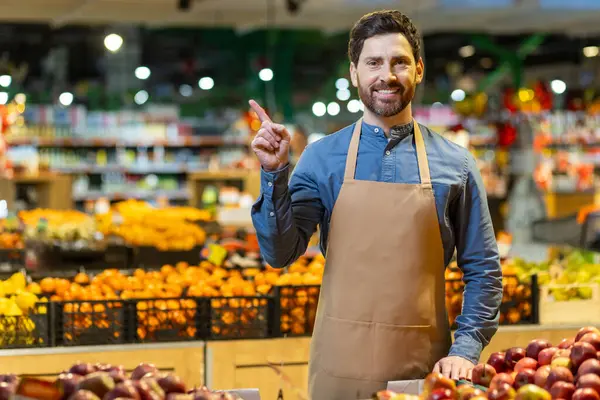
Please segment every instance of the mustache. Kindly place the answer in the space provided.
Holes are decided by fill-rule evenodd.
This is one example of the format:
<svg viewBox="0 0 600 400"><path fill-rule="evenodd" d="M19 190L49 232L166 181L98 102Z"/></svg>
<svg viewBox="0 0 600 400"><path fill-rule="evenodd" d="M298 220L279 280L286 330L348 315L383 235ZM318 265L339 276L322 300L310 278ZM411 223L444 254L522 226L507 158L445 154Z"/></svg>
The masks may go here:
<svg viewBox="0 0 600 400"><path fill-rule="evenodd" d="M389 85L387 84L380 84L375 86L374 87L373 85L372 90L393 90L397 89L401 91L402 92L406 91L405 90L404 86L400 84Z"/></svg>

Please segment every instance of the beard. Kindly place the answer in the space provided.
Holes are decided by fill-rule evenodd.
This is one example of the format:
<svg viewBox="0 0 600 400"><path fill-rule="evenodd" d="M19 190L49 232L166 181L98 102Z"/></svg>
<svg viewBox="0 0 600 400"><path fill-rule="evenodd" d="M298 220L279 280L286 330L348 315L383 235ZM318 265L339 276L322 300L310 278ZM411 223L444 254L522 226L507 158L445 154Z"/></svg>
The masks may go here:
<svg viewBox="0 0 600 400"><path fill-rule="evenodd" d="M377 115L383 117L390 117L398 114L404 110L411 102L415 94L415 86L413 85L406 87L400 83L389 84L383 83L377 83L370 87L363 87L358 81L358 90L359 96L364 105L368 110ZM376 90L395 90L398 89L398 95L395 99L385 100L376 97Z"/></svg>

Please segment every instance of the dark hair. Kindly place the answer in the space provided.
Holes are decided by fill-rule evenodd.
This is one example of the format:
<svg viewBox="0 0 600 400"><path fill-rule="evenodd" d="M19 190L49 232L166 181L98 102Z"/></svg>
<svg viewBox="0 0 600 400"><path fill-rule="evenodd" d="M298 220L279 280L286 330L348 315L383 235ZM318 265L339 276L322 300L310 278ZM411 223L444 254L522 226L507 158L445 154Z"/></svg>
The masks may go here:
<svg viewBox="0 0 600 400"><path fill-rule="evenodd" d="M348 48L348 54L350 61L357 65L365 40L377 35L393 33L401 33L407 40L412 48L415 61L419 60L420 56L421 40L417 29L412 22L411 19L399 11L393 10L386 10L382 11L378 11L367 14L360 18L351 30Z"/></svg>

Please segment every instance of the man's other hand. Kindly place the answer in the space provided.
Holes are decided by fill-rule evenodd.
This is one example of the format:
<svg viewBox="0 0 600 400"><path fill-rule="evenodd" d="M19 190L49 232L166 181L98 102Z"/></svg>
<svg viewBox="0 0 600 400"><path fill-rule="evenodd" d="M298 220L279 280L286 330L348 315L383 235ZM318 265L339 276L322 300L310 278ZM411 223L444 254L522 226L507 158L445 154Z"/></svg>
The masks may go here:
<svg viewBox="0 0 600 400"><path fill-rule="evenodd" d="M449 356L442 359L435 364L433 371L440 373L446 377L456 380L463 379L471 379L472 370L475 365L471 362L461 357L457 356Z"/></svg>

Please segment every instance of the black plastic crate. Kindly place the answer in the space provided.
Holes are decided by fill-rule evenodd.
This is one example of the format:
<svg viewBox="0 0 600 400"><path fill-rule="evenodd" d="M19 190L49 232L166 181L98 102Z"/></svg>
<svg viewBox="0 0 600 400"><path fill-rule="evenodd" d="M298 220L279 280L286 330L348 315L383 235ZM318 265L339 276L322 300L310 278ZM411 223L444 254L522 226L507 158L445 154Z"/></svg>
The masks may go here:
<svg viewBox="0 0 600 400"><path fill-rule="evenodd" d="M202 338L208 340L231 339L254 339L278 336L277 332L273 327L278 321L277 315L274 311L275 300L271 297L240 297L199 298L198 301L200 305L198 319L200 323L201 331L208 334ZM201 315L205 312L209 313L205 315Z"/></svg>
<svg viewBox="0 0 600 400"><path fill-rule="evenodd" d="M30 311L27 315L13 316L0 315L0 348L20 348L43 347L49 347L52 345L50 331L50 306L46 303L37 303Z"/></svg>
<svg viewBox="0 0 600 400"><path fill-rule="evenodd" d="M119 344L131 342L133 335L130 327L127 323L131 318L132 302L120 300L104 300L100 301L65 301L52 303L53 307L55 342L56 346L102 345L109 344Z"/></svg>
<svg viewBox="0 0 600 400"><path fill-rule="evenodd" d="M537 324L539 320L538 315L538 301L539 295L536 275L532 276L530 282L521 282L515 275L503 275L503 295L502 302L500 306L500 325L507 325ZM446 279L446 306L452 328L456 329L455 319L460 314L462 307L462 297L464 289L464 282L460 279Z"/></svg>
<svg viewBox="0 0 600 400"><path fill-rule="evenodd" d="M164 342L198 340L208 336L206 319L210 312L208 308L210 304L206 299L186 297L186 298L151 299L136 300L134 313L130 315L134 318L135 342Z"/></svg>
<svg viewBox="0 0 600 400"><path fill-rule="evenodd" d="M282 336L310 336L313 332L316 316L317 306L320 293L320 285L303 285L301 286L286 286L276 287L274 293L275 297L279 299L280 311L280 331Z"/></svg>

